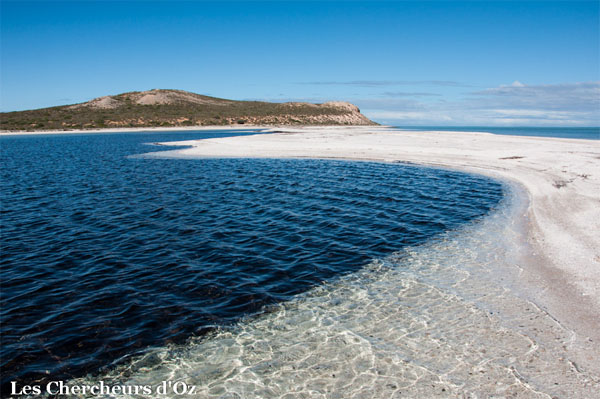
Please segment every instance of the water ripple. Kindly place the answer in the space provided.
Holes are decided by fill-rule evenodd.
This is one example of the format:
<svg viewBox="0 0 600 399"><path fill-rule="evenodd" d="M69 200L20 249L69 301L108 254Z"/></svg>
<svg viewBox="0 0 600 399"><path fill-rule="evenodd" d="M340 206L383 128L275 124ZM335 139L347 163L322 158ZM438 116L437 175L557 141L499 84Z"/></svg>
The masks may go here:
<svg viewBox="0 0 600 399"><path fill-rule="evenodd" d="M179 139L183 136L160 134L142 135L123 134L11 138L2 138L2 249L1 254L2 276L1 311L3 344L1 349L3 385L14 379L25 383L83 375L147 347L183 341L193 335L202 335L218 326L225 326L328 281L358 271L375 258L383 257L410 245L416 245L489 212L502 197L502 185L477 176L397 164L309 160L262 160L238 159L172 160L128 157L148 150L143 142ZM301 346L288 354L292 358L303 357ZM198 132L184 138L203 137Z"/></svg>

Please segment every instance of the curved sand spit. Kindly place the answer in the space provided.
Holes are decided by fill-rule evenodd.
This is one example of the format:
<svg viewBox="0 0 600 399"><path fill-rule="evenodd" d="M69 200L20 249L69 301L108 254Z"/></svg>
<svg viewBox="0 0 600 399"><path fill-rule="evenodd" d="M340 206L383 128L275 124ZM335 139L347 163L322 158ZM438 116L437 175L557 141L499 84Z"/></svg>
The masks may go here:
<svg viewBox="0 0 600 399"><path fill-rule="evenodd" d="M164 143L170 145L191 145L192 147L176 151L177 156L192 157L247 157L334 158L407 162L433 166L447 167L504 178L521 183L529 194L530 201L527 215L529 222L529 238L533 254L519 278L523 283L528 296L558 320L576 332L580 340L588 342L588 349L600 352L600 216L600 141L495 135L490 133L400 131L383 127L273 128L274 134Z"/></svg>

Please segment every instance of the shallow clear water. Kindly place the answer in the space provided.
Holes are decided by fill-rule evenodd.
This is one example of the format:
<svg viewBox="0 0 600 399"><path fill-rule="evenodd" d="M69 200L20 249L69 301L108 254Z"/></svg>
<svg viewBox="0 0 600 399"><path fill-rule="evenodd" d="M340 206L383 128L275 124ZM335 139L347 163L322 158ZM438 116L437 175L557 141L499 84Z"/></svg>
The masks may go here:
<svg viewBox="0 0 600 399"><path fill-rule="evenodd" d="M189 133L110 134L18 137L2 137L1 223L2 239L1 263L2 375L4 388L13 379L21 384L71 378L115 372L121 368L144 371L138 378L158 378L164 373L190 373L209 385L210 380L246 385L246 397L260 397L248 375L220 380L230 365L246 361L264 369L263 355L272 356L275 348L288 366L308 355L329 357L329 362L351 362L362 353L362 337L354 349L335 354L337 344L355 337L342 322L374 329L376 333L402 333L402 325L381 326L383 312L401 315L415 285L392 273L408 272L414 263L390 264L389 256L398 251L415 248L488 214L503 198L503 185L486 178L450 171L395 164L309 160L208 159L188 160L132 156L166 148L143 143L218 137L224 133ZM173 362L197 367L171 371L172 346L178 354ZM213 354L226 363L205 371ZM298 374L297 382L307 384L312 378ZM386 294L382 297L363 296L372 291ZM276 335L287 329L297 336ZM325 348L310 342L324 340ZM424 314L415 314L417 325ZM399 302L390 302L390 292Z"/></svg>
<svg viewBox="0 0 600 399"><path fill-rule="evenodd" d="M600 127L506 127L466 126L428 126L408 127L397 127L403 129L421 131L435 130L440 131L454 131L477 132L485 132L503 135L528 136L545 137L600 140Z"/></svg>
<svg viewBox="0 0 600 399"><path fill-rule="evenodd" d="M408 246L390 255L371 262L359 271L317 286L256 316L247 317L227 328L221 328L203 337L190 339L184 344L152 348L100 376L91 376L69 381L70 386L97 386L102 380L107 386L146 387L158 398L178 398L177 392L195 392L184 396L192 398L545 398L595 398L600 390L600 378L585 371L565 354L565 348L574 344L575 335L538 307L515 294L510 275L517 276L527 250L514 244L525 240L518 216L524 212L526 203L512 193L491 216L438 236L421 245ZM129 393L113 395L122 398L143 398L142 394ZM155 394L165 381L166 393Z"/></svg>

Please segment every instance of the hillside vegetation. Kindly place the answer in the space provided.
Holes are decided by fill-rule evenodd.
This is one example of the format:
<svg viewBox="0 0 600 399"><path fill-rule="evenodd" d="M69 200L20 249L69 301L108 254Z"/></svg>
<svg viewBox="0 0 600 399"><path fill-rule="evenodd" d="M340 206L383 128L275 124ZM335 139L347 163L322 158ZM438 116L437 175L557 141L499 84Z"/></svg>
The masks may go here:
<svg viewBox="0 0 600 399"><path fill-rule="evenodd" d="M97 98L85 103L32 110L0 113L0 129L13 131L90 129L97 128L140 127L160 127L238 125L246 124L255 125L372 125L376 124L364 116L356 106L346 102L329 102L321 104L301 103L275 103L255 101L236 101L216 98L178 90L157 90L134 92Z"/></svg>

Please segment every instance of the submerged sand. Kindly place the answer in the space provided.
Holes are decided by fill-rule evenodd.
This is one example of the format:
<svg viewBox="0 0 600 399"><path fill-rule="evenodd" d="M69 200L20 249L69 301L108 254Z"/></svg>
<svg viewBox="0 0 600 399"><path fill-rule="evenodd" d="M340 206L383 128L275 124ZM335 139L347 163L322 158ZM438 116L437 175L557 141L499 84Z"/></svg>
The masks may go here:
<svg viewBox="0 0 600 399"><path fill-rule="evenodd" d="M192 146L170 153L181 157L249 157L349 159L394 162L406 162L438 167L445 167L488 175L520 183L529 195L529 206L522 216L528 219L528 243L532 250L515 281L523 294L576 334L577 346L582 349L577 356L580 361L600 370L600 292L600 142L592 140L508 136L485 133L434 131L426 132L404 131L382 127L330 127L326 128L305 127L274 129L275 134L212 139L161 144Z"/></svg>
<svg viewBox="0 0 600 399"><path fill-rule="evenodd" d="M99 377L85 378L72 382L79 385L94 384L101 380L111 385L155 385L165 380L196 387L196 392L190 398L456 398L592 398L600 389L600 380L565 355L564 345L573 345L574 334L536 306L511 294L497 282L498 275L493 268L518 261L520 255L507 251L513 241L522 237L521 223L512 223L515 214L523 213L527 202L511 187L498 209L488 216L416 247L407 247L385 258L374 260L359 271L325 283L257 315L242 319L233 326L220 328L210 335L192 339L185 344L154 348ZM177 398L172 393L160 398Z"/></svg>
<svg viewBox="0 0 600 399"><path fill-rule="evenodd" d="M184 344L150 348L97 375L89 375L68 382L72 385L93 385L101 381L110 386L158 386L163 380L195 388L190 398L532 398L594 398L600 393L599 298L598 269L599 179L597 175L600 143L595 141L499 136L483 133L439 132L407 132L386 128L349 128L279 128L275 134L235 137L160 144L190 146L180 150L152 152L144 157L226 157L331 158L414 163L486 174L507 182L505 197L491 214L415 247L405 247L382 259L376 259L359 271L319 285L305 293L201 337L193 338ZM178 398L179 394L168 392L155 397ZM137 395L116 395L127 399Z"/></svg>

